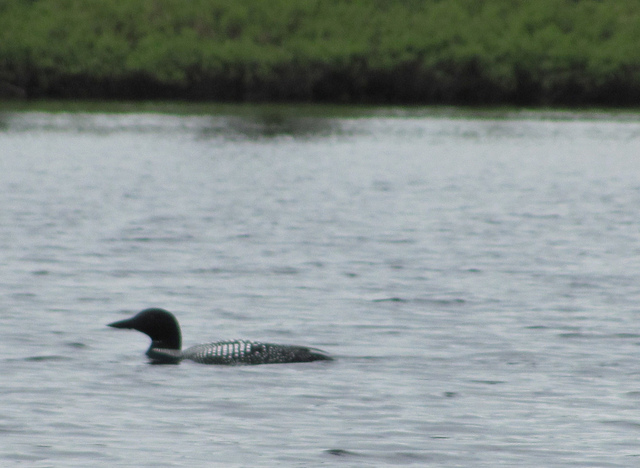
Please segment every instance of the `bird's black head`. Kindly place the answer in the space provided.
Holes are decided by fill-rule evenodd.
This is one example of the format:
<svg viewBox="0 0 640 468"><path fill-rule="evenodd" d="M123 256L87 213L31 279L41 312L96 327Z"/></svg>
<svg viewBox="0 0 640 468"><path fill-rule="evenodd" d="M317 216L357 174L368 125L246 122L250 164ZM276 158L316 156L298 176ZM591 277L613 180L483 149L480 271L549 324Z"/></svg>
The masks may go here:
<svg viewBox="0 0 640 468"><path fill-rule="evenodd" d="M150 308L142 311L131 318L111 323L108 326L116 328L129 329L134 329L148 335L152 340L151 348L155 348L172 349L181 350L181 331L177 319L169 312L163 309L157 308Z"/></svg>

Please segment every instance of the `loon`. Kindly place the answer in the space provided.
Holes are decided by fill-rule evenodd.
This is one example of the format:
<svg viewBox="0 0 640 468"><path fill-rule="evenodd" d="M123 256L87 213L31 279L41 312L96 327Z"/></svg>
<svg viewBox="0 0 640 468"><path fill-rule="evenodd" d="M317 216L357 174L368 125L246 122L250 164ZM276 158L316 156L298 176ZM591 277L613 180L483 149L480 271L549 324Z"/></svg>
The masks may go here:
<svg viewBox="0 0 640 468"><path fill-rule="evenodd" d="M204 364L229 365L248 365L303 362L310 362L320 360L333 360L330 356L320 350L301 346L273 344L242 340L222 341L194 346L181 351L181 331L177 320L173 314L157 307L143 310L131 318L111 323L107 325L116 328L137 330L148 335L152 341L150 346L146 353L152 364L178 364L185 359Z"/></svg>

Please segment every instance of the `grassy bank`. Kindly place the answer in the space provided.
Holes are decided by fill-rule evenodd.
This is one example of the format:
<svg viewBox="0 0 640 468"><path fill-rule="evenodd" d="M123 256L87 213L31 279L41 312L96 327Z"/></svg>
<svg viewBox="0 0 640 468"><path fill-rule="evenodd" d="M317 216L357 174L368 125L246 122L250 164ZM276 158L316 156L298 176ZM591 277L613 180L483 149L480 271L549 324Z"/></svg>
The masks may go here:
<svg viewBox="0 0 640 468"><path fill-rule="evenodd" d="M161 98L202 99L232 101L289 101L402 103L589 105L640 105L640 2L629 0L367 0L187 0L0 0L0 95L30 97L148 99Z"/></svg>

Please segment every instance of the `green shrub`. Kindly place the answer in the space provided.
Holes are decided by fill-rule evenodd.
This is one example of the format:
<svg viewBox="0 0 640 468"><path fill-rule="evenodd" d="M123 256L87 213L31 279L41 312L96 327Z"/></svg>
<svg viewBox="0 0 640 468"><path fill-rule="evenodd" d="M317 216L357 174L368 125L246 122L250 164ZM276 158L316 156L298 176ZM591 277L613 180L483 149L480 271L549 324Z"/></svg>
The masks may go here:
<svg viewBox="0 0 640 468"><path fill-rule="evenodd" d="M629 0L406 0L272 0L266 3L253 0L15 0L0 0L0 81L24 90L28 96L183 98L246 100L327 100L351 102L587 104L640 104L640 3Z"/></svg>

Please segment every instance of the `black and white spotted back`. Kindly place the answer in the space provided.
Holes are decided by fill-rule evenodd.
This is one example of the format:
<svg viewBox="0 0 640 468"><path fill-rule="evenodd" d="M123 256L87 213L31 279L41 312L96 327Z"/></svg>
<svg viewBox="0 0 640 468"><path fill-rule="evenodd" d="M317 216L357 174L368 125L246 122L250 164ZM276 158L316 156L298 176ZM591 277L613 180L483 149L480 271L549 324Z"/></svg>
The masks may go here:
<svg viewBox="0 0 640 468"><path fill-rule="evenodd" d="M205 364L224 364L228 365L285 363L300 362L306 362L331 359L321 351L301 346L283 345L264 343L242 340L232 340L194 346L183 351L182 358Z"/></svg>

